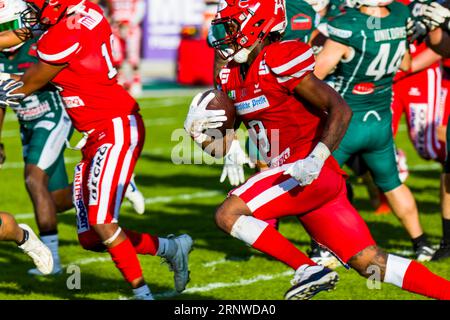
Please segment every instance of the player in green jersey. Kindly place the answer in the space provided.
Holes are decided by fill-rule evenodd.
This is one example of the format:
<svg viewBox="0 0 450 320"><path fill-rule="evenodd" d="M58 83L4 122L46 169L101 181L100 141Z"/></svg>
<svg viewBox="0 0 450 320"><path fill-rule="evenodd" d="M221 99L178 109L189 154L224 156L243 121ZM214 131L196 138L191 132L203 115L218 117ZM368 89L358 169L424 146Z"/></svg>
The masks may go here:
<svg viewBox="0 0 450 320"><path fill-rule="evenodd" d="M431 260L434 252L429 245L421 227L416 202L409 188L400 182L396 161L392 130L392 117L391 110L393 77L399 68L406 71L410 68L410 56L408 50L406 27L410 13L405 5L389 0L351 0L345 12L328 22L329 39L325 43L324 48L318 56L315 73L322 80L335 69L335 88L343 97L353 110L353 117L349 128L339 147L333 154L342 167L352 155L360 154L371 171L375 183L385 194L390 205L412 239L414 250L419 261Z"/></svg>

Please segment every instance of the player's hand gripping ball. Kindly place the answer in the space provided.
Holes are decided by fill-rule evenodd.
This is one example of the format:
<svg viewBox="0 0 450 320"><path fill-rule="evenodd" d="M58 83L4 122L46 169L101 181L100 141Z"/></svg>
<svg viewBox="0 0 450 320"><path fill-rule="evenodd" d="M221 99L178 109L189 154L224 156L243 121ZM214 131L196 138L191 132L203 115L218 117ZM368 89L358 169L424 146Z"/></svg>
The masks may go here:
<svg viewBox="0 0 450 320"><path fill-rule="evenodd" d="M192 102L186 119L184 125L185 129L197 143L202 143L207 139L209 130L215 129L220 131L224 136L227 129L233 128L235 115L234 103L223 92L216 90L210 90L204 93L200 93L195 96Z"/></svg>

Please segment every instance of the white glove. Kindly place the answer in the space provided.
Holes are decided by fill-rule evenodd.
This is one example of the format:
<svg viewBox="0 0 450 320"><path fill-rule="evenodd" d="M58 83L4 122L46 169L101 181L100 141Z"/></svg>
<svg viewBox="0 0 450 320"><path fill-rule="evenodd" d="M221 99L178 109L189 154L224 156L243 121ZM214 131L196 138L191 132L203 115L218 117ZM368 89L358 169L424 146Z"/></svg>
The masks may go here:
<svg viewBox="0 0 450 320"><path fill-rule="evenodd" d="M207 138L207 135L203 133L205 130L218 128L222 126L223 122L227 120L227 117L224 110L206 110L206 108L210 102L215 96L215 94L211 92L201 102L200 100L202 93L197 94L194 98L190 106L190 108L184 124L184 127L186 131L196 142L200 144L204 142Z"/></svg>
<svg viewBox="0 0 450 320"><path fill-rule="evenodd" d="M224 165L222 173L220 178L220 182L223 183L228 175L229 182L233 186L237 186L240 184L245 182L245 179L243 165L248 164L251 168L255 168L255 163L251 162L249 158L242 149L238 140L233 140L229 150L224 159Z"/></svg>
<svg viewBox="0 0 450 320"><path fill-rule="evenodd" d="M305 159L299 160L292 164L284 173L284 175L290 175L294 178L299 181L299 186L305 186L311 184L319 175L324 164L326 160L330 155L330 151L326 145L321 142L319 142L311 153Z"/></svg>
<svg viewBox="0 0 450 320"><path fill-rule="evenodd" d="M450 10L444 7L438 3L434 2L429 5L425 5L424 8L423 13L424 21L430 29L431 31L441 26L446 20L446 19L450 18Z"/></svg>

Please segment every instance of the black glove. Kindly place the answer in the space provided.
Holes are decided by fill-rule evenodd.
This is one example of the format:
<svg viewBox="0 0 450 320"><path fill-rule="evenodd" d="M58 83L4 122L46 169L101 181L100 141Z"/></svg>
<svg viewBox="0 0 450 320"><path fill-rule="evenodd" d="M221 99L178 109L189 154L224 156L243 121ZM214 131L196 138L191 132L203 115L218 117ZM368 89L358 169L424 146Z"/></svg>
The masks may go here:
<svg viewBox="0 0 450 320"><path fill-rule="evenodd" d="M6 156L3 143L0 143L0 169L4 163L6 159Z"/></svg>

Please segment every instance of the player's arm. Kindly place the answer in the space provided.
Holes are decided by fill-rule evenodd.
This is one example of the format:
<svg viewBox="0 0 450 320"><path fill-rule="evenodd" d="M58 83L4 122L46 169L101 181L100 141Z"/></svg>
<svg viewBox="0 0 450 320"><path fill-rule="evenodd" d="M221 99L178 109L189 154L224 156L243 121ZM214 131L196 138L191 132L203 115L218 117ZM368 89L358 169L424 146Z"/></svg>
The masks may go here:
<svg viewBox="0 0 450 320"><path fill-rule="evenodd" d="M66 64L61 65L57 65L49 64L40 60L39 62L30 66L22 76L12 75L11 76L14 80L23 82L23 86L12 93L16 94L18 93L27 96L33 93L43 87L53 79L60 71L66 67Z"/></svg>
<svg viewBox="0 0 450 320"><path fill-rule="evenodd" d="M300 186L305 186L310 184L318 177L325 162L332 152L337 149L349 125L352 115L351 109L337 92L324 82L320 80L313 74L309 74L295 87L294 91L302 100L306 100L311 106L327 113L327 117L323 133L320 140L315 147L307 157L297 161L284 172L285 175L290 175L299 181Z"/></svg>
<svg viewBox="0 0 450 320"><path fill-rule="evenodd" d="M412 63L412 58L410 53L408 49L403 57L402 61L400 65L399 69L405 72L407 72L411 71Z"/></svg>
<svg viewBox="0 0 450 320"><path fill-rule="evenodd" d="M3 49L13 47L22 43L33 37L32 33L29 29L25 28L20 28L22 29L15 30L11 30L0 32L0 49Z"/></svg>
<svg viewBox="0 0 450 320"><path fill-rule="evenodd" d="M327 118L324 130L320 141L332 152L336 150L346 131L350 122L352 115L352 110L340 95L326 83L320 80L312 73L304 78L300 84L295 87L294 91L302 100L306 100L310 106L321 110L327 112Z"/></svg>
<svg viewBox="0 0 450 320"><path fill-rule="evenodd" d="M322 51L317 55L316 60L316 65L314 73L316 77L323 80L326 76L332 72L343 58L345 59L349 54L350 48L345 45L330 39L327 39L323 47Z"/></svg>
<svg viewBox="0 0 450 320"><path fill-rule="evenodd" d="M421 71L429 67L442 59L442 56L438 54L431 49L430 48L426 48L425 50L413 58L411 64L411 72L413 73Z"/></svg>
<svg viewBox="0 0 450 320"><path fill-rule="evenodd" d="M438 28L433 31L429 33L429 35L427 39L427 45L434 51L438 54L443 56L444 57L450 57L450 37L449 33L446 32L441 29L442 28Z"/></svg>

